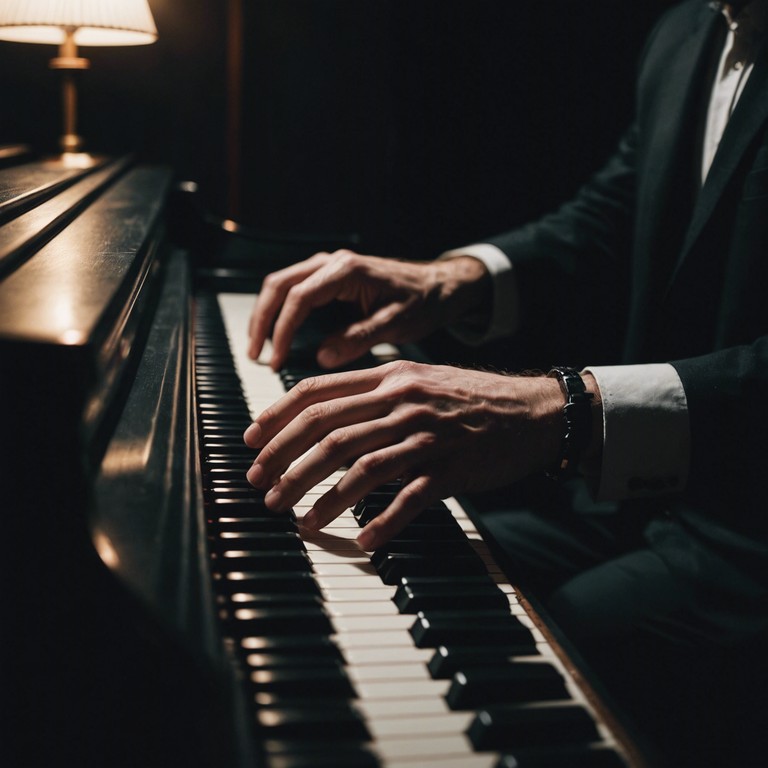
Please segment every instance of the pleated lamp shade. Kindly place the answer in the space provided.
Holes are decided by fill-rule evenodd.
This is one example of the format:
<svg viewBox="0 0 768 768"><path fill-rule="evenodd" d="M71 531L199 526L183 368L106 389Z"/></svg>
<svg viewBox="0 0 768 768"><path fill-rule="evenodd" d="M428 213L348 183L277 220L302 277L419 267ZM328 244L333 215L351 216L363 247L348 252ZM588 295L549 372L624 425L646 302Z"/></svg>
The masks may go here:
<svg viewBox="0 0 768 768"><path fill-rule="evenodd" d="M0 39L17 42L62 44L67 30L74 31L74 43L78 46L115 46L148 44L156 40L157 32L147 0L1 0L0 5Z"/></svg>

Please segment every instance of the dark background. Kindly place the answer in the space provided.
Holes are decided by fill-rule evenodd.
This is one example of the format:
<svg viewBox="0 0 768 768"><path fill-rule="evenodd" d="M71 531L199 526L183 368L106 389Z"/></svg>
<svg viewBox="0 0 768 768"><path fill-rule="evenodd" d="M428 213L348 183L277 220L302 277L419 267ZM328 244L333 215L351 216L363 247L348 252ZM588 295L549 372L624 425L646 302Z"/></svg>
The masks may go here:
<svg viewBox="0 0 768 768"><path fill-rule="evenodd" d="M268 230L310 233L358 233L361 249L410 257L427 256L498 231L543 212L567 197L610 152L631 114L633 77L638 56L651 25L672 0L550 0L545 3L495 0L149 0L160 35L154 46L80 49L93 63L80 82L80 130L90 150L112 154L134 152L147 161L172 164L180 178L198 180L210 210ZM52 46L0 42L0 143L26 142L41 152L55 151L60 127L58 79L46 64L56 51ZM227 121L228 80L227 50L233 35L242 39L242 117L233 174ZM229 18L238 9L243 23L234 29Z"/></svg>

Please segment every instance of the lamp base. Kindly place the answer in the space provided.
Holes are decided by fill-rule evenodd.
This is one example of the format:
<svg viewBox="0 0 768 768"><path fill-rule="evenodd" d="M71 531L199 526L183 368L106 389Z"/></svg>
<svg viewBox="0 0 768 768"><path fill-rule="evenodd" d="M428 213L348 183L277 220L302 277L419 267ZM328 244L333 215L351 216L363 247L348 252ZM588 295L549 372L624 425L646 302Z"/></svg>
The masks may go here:
<svg viewBox="0 0 768 768"><path fill-rule="evenodd" d="M63 152L58 155L48 156L44 158L44 163L49 167L68 169L76 169L85 170L94 168L107 162L109 158L102 155L94 155L84 152Z"/></svg>

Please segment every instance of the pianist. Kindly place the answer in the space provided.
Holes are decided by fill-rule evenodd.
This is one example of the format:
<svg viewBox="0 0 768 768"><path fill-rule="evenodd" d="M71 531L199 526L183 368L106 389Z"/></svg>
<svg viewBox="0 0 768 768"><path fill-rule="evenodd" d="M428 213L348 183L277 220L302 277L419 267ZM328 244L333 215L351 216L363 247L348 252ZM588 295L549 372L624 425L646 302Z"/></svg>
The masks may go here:
<svg viewBox="0 0 768 768"><path fill-rule="evenodd" d="M256 357L271 332L274 368L283 363L293 334L312 308L336 299L357 303L364 317L323 342L317 360L326 368L341 366L379 341L412 341L444 325L466 341L514 333L553 355L551 375L505 375L453 367L400 364L309 379L259 416L244 434L248 446L261 450L247 476L276 511L291 506L320 480L344 464L351 468L303 520L308 529L320 528L379 483L401 477L404 486L388 510L361 532L359 542L366 550L377 547L434 499L464 492L489 491L485 520L518 572L627 708L635 713L676 765L753 765L738 749L752 741L766 702L749 698L765 684L768 628L768 519L763 492L768 456L768 138L768 1L716 4L686 0L664 15L648 41L638 72L635 119L607 164L563 207L533 224L423 263L407 263L348 253L322 254L269 276L252 314L250 355ZM314 445L302 464L287 466Z"/></svg>

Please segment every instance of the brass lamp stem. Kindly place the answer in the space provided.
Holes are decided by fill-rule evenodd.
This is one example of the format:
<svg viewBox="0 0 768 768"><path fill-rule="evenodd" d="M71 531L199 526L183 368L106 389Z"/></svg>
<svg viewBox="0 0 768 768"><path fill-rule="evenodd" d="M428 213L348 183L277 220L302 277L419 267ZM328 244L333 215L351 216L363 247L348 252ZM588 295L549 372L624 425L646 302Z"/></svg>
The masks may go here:
<svg viewBox="0 0 768 768"><path fill-rule="evenodd" d="M88 69L91 63L86 59L77 56L77 47L74 40L75 27L66 27L65 32L65 38L59 49L59 56L50 60L50 68L62 70L62 97L63 119L63 133L60 139L60 146L63 153L76 153L80 151L83 145L83 140L77 133L77 93L75 75L77 71Z"/></svg>

